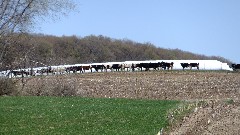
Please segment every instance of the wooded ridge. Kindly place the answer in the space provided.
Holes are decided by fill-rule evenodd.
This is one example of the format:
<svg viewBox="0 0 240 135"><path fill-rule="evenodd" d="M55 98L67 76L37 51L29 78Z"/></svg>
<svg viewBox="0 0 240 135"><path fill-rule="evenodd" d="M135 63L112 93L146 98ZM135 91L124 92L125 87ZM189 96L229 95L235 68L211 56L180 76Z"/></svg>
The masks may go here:
<svg viewBox="0 0 240 135"><path fill-rule="evenodd" d="M92 35L81 38L76 36L64 36L60 37L48 35L38 34L23 34L19 35L17 34L12 38L18 38L17 42L11 43L4 48L0 45L0 50L6 49L3 55L4 62L0 64L4 65L2 70L10 69L23 68L51 65L75 64L80 63L112 62L115 61L132 61L155 60L197 60L218 60L222 62L231 63L231 61L219 56L207 56L199 54L196 54L178 49L167 49L156 46L150 43L139 43L131 40L125 39L115 39L107 37L100 35L98 36Z"/></svg>

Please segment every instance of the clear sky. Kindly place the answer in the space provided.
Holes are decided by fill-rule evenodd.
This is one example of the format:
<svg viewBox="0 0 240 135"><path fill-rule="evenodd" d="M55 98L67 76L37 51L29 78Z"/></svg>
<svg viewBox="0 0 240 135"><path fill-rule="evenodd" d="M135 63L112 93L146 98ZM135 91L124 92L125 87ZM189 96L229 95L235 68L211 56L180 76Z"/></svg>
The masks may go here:
<svg viewBox="0 0 240 135"><path fill-rule="evenodd" d="M178 48L179 49L209 56L221 56L230 60L236 63L240 63L240 0L75 0L79 3L78 12L70 13L69 17L64 17L57 21L47 21L38 25L42 29L38 29L34 32L39 33L61 36L63 35L68 36L74 35L82 37L90 35L101 35L117 39L129 39L140 43L149 42L158 47L174 49Z"/></svg>

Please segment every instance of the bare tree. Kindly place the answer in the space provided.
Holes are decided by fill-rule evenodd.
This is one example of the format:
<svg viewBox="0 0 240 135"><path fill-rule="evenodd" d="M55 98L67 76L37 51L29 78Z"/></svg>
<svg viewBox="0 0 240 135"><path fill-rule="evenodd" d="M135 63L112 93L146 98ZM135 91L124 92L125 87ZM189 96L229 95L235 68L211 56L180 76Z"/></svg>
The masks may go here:
<svg viewBox="0 0 240 135"><path fill-rule="evenodd" d="M10 45L15 45L16 41L16 37L12 38L13 33L22 33L26 32L32 28L34 28L33 27L37 20L46 18L55 19L63 15L67 15L68 12L74 10L76 7L76 3L72 0L0 0L0 65L1 67L3 57L5 54L7 50L7 46Z"/></svg>
<svg viewBox="0 0 240 135"><path fill-rule="evenodd" d="M11 34L13 32L21 31L25 30L31 26L36 20L36 18L43 17L57 17L60 15L66 15L69 10L73 10L75 7L74 1L70 0L1 0L0 3L0 36Z"/></svg>

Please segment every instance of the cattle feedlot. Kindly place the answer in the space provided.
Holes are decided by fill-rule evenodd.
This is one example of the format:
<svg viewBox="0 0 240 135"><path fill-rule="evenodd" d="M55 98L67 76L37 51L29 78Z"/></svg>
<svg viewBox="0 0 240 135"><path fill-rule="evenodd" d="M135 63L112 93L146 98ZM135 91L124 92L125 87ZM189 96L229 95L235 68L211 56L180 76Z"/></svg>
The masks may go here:
<svg viewBox="0 0 240 135"><path fill-rule="evenodd" d="M141 99L168 100L177 100L193 102L196 101L205 103L204 105L195 108L193 112L181 119L179 123L172 127L171 133L165 133L168 134L238 134L240 131L240 108L239 104L240 88L240 75L238 72L226 71L200 71L196 70L194 71L170 70L168 71L163 70L159 71L129 72L100 72L80 74L71 74L30 77L24 80L24 87L22 87L21 79L19 79L18 88L19 88L18 95L27 96L53 96L58 95L75 96L97 98L118 98ZM55 91L60 90L60 93Z"/></svg>

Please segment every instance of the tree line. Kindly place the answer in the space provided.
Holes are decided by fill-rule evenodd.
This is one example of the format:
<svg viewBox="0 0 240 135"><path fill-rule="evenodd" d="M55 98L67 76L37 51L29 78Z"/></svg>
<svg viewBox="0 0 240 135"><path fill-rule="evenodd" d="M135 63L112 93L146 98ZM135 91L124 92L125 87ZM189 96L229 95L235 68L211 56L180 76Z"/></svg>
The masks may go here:
<svg viewBox="0 0 240 135"><path fill-rule="evenodd" d="M73 0L53 0L49 1L29 0L2 0L0 3L1 6L0 11L0 70L23 68L42 66L58 65L67 64L85 63L106 62L117 61L140 60L169 59L175 60L176 59L216 59L221 61L231 63L223 57L213 56L210 57L180 50L181 49L166 49L157 47L150 43L140 43L125 39L114 39L103 36L96 36L92 35L82 38L75 36L68 36L59 37L47 35L35 34L28 34L29 30L33 29L36 24L37 20L45 20L48 16L48 19L53 20L69 13L77 8L77 2Z"/></svg>
<svg viewBox="0 0 240 135"><path fill-rule="evenodd" d="M115 39L108 37L100 35L98 36L92 35L81 38L76 36L64 36L60 37L48 35L38 34L34 34L21 33L17 34L14 34L11 41L15 42L9 42L7 46L4 48L0 45L0 50L5 49L3 56L3 65L1 70L21 68L37 67L42 66L61 65L66 64L89 63L97 63L119 61L133 61L156 60L175 60L179 59L184 60L208 60L212 59L219 60L222 62L232 63L230 61L222 57L216 56L208 56L196 54L178 49L167 49L156 46L150 43L139 43L131 40L125 39Z"/></svg>

